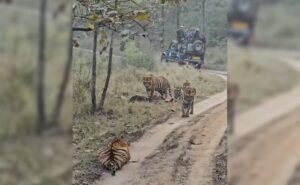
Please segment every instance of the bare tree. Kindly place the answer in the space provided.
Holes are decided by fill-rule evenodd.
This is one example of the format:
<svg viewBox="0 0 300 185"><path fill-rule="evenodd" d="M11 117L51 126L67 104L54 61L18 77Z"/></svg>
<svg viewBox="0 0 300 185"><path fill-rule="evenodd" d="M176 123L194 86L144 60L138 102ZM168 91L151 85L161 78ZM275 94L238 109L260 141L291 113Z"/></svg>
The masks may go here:
<svg viewBox="0 0 300 185"><path fill-rule="evenodd" d="M96 99L96 72L97 58L96 53L97 47L98 29L98 24L94 24L94 32L93 47L93 51L92 68L92 72L91 89L91 98L92 104L91 113L93 114L95 113L97 108Z"/></svg>
<svg viewBox="0 0 300 185"><path fill-rule="evenodd" d="M99 106L99 111L103 111L104 104L106 97L107 92L110 80L112 68L112 64L113 48L114 33L115 32L111 31L110 43L109 54L109 58L107 71L107 75L104 88L103 89ZM117 11L118 0L115 0L115 8Z"/></svg>
<svg viewBox="0 0 300 185"><path fill-rule="evenodd" d="M206 32L206 21L205 6L206 0L202 0L202 33L205 34Z"/></svg>
<svg viewBox="0 0 300 185"><path fill-rule="evenodd" d="M106 97L107 92L110 80L112 68L112 64L113 48L113 44L114 34L112 30L111 33L110 45L109 52L109 58L107 71L107 75L105 83L101 97L100 104L99 102L99 107L98 111L103 111L104 104Z"/></svg>
<svg viewBox="0 0 300 185"><path fill-rule="evenodd" d="M40 6L39 27L39 40L38 44L37 73L37 87L36 91L37 95L37 118L38 116L37 123L37 132L38 134L42 134L46 126L45 106L44 93L44 86L45 68L45 64L46 60L45 53L46 47L45 49L46 39L46 16L47 4L47 0L42 0Z"/></svg>
<svg viewBox="0 0 300 185"><path fill-rule="evenodd" d="M57 94L56 102L53 113L50 123L53 126L57 126L59 117L60 117L61 109L62 105L64 101L64 95L69 81L72 64L73 47L72 43L73 39L73 32L71 26L68 44L68 54L66 64L65 63L63 78L60 86L58 96Z"/></svg>
<svg viewBox="0 0 300 185"><path fill-rule="evenodd" d="M79 3L91 12L89 15L82 16L81 13L74 17L87 21L89 28L73 27L73 31L89 31L94 30L94 45L93 52L92 73L91 88L92 110L93 115L96 111L103 110L104 105L109 84L112 71L113 50L114 32L121 34L121 32L119 23L132 25L133 24L143 29L144 32L146 31L145 27L147 27L141 23L145 22L149 22L150 18L148 9L140 9L141 7L137 5L134 1L128 1L132 3L133 6L126 6L122 3L122 8L131 8L135 9L134 11L129 11L125 14L118 10L118 0L113 1L100 1L103 6L108 7L107 10L102 8L99 12L99 6L93 6L88 3ZM111 30L110 39L109 56L108 66L107 70L107 74L101 98L99 102L99 107L97 110L96 99L96 57L97 39L97 35L99 27L105 28ZM114 10L116 11L111 11L111 6L114 2ZM105 43L109 43L109 42L106 42L106 37L104 40ZM143 33L145 38L147 35ZM90 25L93 23L94 27ZM126 1L120 1L125 3ZM136 10L137 7L140 10ZM105 50L101 50L100 53ZM100 41L102 41L102 37Z"/></svg>
<svg viewBox="0 0 300 185"><path fill-rule="evenodd" d="M180 15L181 11L180 13L181 10L180 5L178 2L176 9L176 21L177 31L179 29L180 25Z"/></svg>
<svg viewBox="0 0 300 185"><path fill-rule="evenodd" d="M165 26L165 7L163 3L161 6L161 13L162 25L161 23L162 28L160 41L161 49L164 50L164 40Z"/></svg>

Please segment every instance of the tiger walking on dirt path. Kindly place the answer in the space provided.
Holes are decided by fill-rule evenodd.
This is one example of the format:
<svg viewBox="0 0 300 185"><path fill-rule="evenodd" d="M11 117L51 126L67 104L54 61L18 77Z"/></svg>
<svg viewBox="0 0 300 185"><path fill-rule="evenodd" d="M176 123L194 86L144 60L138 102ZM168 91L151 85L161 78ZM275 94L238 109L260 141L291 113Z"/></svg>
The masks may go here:
<svg viewBox="0 0 300 185"><path fill-rule="evenodd" d="M189 85L184 88L183 89L183 93L182 110L182 117L189 117L189 114L193 114L194 104L194 100L196 93L196 89L193 87Z"/></svg>

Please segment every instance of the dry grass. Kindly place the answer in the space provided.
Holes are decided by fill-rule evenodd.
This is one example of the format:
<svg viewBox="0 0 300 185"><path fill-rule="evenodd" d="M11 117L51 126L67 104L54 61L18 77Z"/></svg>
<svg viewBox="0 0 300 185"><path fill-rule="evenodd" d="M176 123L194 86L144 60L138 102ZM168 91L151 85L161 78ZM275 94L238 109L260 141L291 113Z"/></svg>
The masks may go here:
<svg viewBox="0 0 300 185"><path fill-rule="evenodd" d="M13 184L36 185L59 185L70 184L72 171L71 163L68 159L70 158L72 150L70 139L66 139L66 137L46 137L42 138L38 137L29 137L22 140L12 140L0 143L1 150L0 151L0 167L1 171L0 178L0 184L13 185Z"/></svg>
<svg viewBox="0 0 300 185"><path fill-rule="evenodd" d="M129 103L128 100L132 95L146 95L145 89L142 83L142 75L149 73L165 76L170 82L173 89L173 85L180 85L188 79L197 89L197 94L196 101L200 101L211 95L221 91L225 88L226 84L222 79L214 75L204 72L200 72L188 66L179 66L175 64L167 64L154 61L155 66L152 71L142 68L137 68L130 65L124 65L120 57L115 57L112 75L105 106L106 115L100 115L92 116L88 113L91 107L89 84L90 80L89 66L90 58L87 58L83 52L78 52L81 54L75 53L73 69L73 113L74 117L73 134L73 141L75 149L73 160L74 176L74 184L89 183L99 177L100 177L102 172L96 159L98 150L114 137L123 136L131 141L138 138L150 127L163 121L176 110L180 109L180 103L166 103L162 101L150 103L146 102ZM97 97L99 101L106 75L106 67L107 63L103 60L98 62L97 81Z"/></svg>
<svg viewBox="0 0 300 185"><path fill-rule="evenodd" d="M299 83L299 72L294 69L290 66L279 59L278 54L270 55L270 53L259 52L259 49L243 48L238 48L231 43L230 43L228 55L229 60L228 65L229 81L233 83L238 83L240 90L240 95L238 101L238 112L244 111L260 103L266 99L289 90L297 84Z"/></svg>
<svg viewBox="0 0 300 185"><path fill-rule="evenodd" d="M204 68L209 69L215 70L226 71L227 65L227 47L208 47L206 51L206 56Z"/></svg>
<svg viewBox="0 0 300 185"><path fill-rule="evenodd" d="M282 48L294 50L300 48L300 36L299 31L300 27L300 23L298 19L299 15L300 2L296 0L287 0L283 1L278 1L277 3L265 5L260 7L259 14L257 23L256 34L256 40L265 45L276 48Z"/></svg>

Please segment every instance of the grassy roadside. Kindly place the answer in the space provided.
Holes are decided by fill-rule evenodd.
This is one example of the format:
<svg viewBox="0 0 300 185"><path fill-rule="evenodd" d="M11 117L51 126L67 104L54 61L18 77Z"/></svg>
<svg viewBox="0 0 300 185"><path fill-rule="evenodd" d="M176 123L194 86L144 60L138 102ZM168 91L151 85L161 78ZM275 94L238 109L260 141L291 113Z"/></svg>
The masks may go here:
<svg viewBox="0 0 300 185"><path fill-rule="evenodd" d="M230 82L238 84L240 89L240 95L237 104L238 112L242 112L260 103L266 99L276 95L280 94L289 90L300 82L299 72L283 61L278 57L278 54L271 55L269 52L265 53L254 48L238 48L231 43L229 47L228 54L228 60L229 58L228 66L229 80Z"/></svg>

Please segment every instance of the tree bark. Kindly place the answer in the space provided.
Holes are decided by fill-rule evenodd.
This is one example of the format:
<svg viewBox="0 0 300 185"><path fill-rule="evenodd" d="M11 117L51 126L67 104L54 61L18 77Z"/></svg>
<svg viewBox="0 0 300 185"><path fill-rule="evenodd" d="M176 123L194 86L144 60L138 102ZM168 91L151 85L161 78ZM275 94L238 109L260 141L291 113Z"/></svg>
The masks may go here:
<svg viewBox="0 0 300 185"><path fill-rule="evenodd" d="M180 27L180 6L181 5L177 4L177 10L176 15L177 13L176 17L176 21L177 31Z"/></svg>
<svg viewBox="0 0 300 185"><path fill-rule="evenodd" d="M164 50L164 40L165 26L165 7L163 3L161 6L161 11L162 25L161 38L160 38L161 40L160 41L161 49Z"/></svg>
<svg viewBox="0 0 300 185"><path fill-rule="evenodd" d="M69 79L72 65L73 47L73 42L72 44L73 38L73 33L72 29L70 29L68 45L68 54L66 64L65 63L63 78L60 86L58 96L57 94L56 102L51 120L50 122L51 126L57 126L61 111L61 107L62 107L64 101L64 97L67 86L69 82Z"/></svg>
<svg viewBox="0 0 300 185"><path fill-rule="evenodd" d="M206 0L202 0L202 32L205 36L206 34L206 21L205 6Z"/></svg>
<svg viewBox="0 0 300 185"><path fill-rule="evenodd" d="M110 80L112 68L112 63L113 47L113 42L114 34L112 30L111 33L110 45L109 54L109 59L108 64L107 75L104 88L103 87L103 91L102 93L98 111L103 111L104 109L104 105L105 101L108 88Z"/></svg>
<svg viewBox="0 0 300 185"><path fill-rule="evenodd" d="M45 55L46 47L45 48L46 40L46 18L47 0L42 0L40 5L39 26L39 39L38 44L37 73L37 87L36 91L37 95L37 129L37 133L40 134L45 130L46 124L45 108L44 89L45 66L46 59Z"/></svg>
<svg viewBox="0 0 300 185"><path fill-rule="evenodd" d="M111 31L110 43L109 54L109 58L107 71L107 75L104 88L102 93L98 111L102 111L102 113L104 109L104 105L108 88L110 80L112 68L112 64L113 48L114 33L115 32ZM115 0L115 5L114 7L116 11L118 8L118 0Z"/></svg>
<svg viewBox="0 0 300 185"><path fill-rule="evenodd" d="M97 44L98 30L98 26L99 25L95 24L94 34L93 47L93 51L92 68L92 72L91 89L91 97L92 105L91 112L94 116L94 112L95 113L97 108L96 101L96 68L97 60L96 56Z"/></svg>

